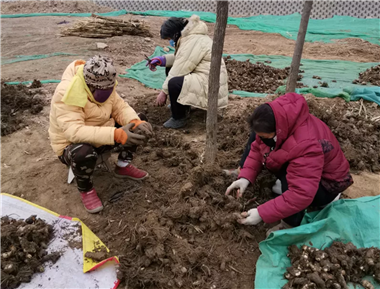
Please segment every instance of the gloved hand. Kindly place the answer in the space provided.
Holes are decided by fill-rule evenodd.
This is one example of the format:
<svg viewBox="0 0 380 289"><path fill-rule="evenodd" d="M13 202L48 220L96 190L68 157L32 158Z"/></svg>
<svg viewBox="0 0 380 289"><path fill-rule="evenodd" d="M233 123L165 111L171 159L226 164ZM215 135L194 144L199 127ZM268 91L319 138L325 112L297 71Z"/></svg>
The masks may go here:
<svg viewBox="0 0 380 289"><path fill-rule="evenodd" d="M121 128L117 128L119 129L115 129L114 134L114 141L117 143L124 145L126 142L128 137L124 130Z"/></svg>
<svg viewBox="0 0 380 289"><path fill-rule="evenodd" d="M157 97L156 101L156 105L159 106L164 106L166 103L167 99L167 96L162 90Z"/></svg>
<svg viewBox="0 0 380 289"><path fill-rule="evenodd" d="M152 137L153 135L153 130L151 124L147 122L143 121L138 121L140 122L135 123L135 127L133 128L134 132L138 133L138 134L146 136L148 139Z"/></svg>
<svg viewBox="0 0 380 289"><path fill-rule="evenodd" d="M250 181L244 178L240 178L231 184L227 189L225 194L228 196L233 189L238 189L237 192L237 198L243 197L242 196L244 192L247 188L250 183Z"/></svg>
<svg viewBox="0 0 380 289"><path fill-rule="evenodd" d="M146 140L146 136L142 135L132 132L132 130L135 125L135 123L130 123L121 128L127 135L127 139L125 143L122 145L142 145L144 144Z"/></svg>
<svg viewBox="0 0 380 289"><path fill-rule="evenodd" d="M151 60L145 65L150 67L148 68L152 71L156 71L156 66L166 67L166 60L165 56L159 56L151 59Z"/></svg>
<svg viewBox="0 0 380 289"><path fill-rule="evenodd" d="M253 209L251 209L247 212L242 212L241 215L242 219L238 219L238 221L240 224L249 225L256 225L262 221L262 219L259 214L257 209L255 208Z"/></svg>

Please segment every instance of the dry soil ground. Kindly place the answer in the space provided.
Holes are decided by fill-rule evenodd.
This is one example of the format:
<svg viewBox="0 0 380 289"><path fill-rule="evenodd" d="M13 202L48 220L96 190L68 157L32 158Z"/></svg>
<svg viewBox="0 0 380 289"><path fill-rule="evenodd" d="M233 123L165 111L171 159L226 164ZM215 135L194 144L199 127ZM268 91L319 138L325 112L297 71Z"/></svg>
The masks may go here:
<svg viewBox="0 0 380 289"><path fill-rule="evenodd" d="M166 108L153 108L153 99L157 92L134 80L119 78L118 91L135 109L146 113L156 132L156 137L145 148L138 149L134 163L150 173L150 178L140 184L132 181L121 181L100 170L95 173L95 186L105 205L105 210L96 216L85 213L74 184L67 185L67 170L52 152L47 131L49 122L49 103L56 84L43 85L40 93L45 99L45 105L42 111L35 115L26 115L28 126L1 139L1 178L2 192L19 196L63 215L79 217L115 252L124 256L123 272L136 278L127 281L134 288L140 286L167 287L170 276L176 276L173 286L179 287L180 283L198 285L234 288L253 288L254 265L259 255L257 243L263 239L267 225L249 229L238 226L228 218L246 204L224 199L221 195L231 179L223 178L216 168L202 173L201 166L205 140L205 114L201 111L193 110L191 123L182 131L163 130L162 124L170 115ZM169 45L159 38L159 28L164 18L134 16L150 25L153 36L149 41L140 37L126 36L103 39L90 39L58 36L61 25L69 25L80 19L72 17L46 17L1 19L1 43L2 57L12 58L18 55L30 55L60 52L77 54L74 56L61 56L2 65L2 80L20 81L38 79L59 79L67 65L75 59L86 59L98 53L113 57L119 73L153 52L156 45ZM248 136L248 128L245 124L246 117L257 105L269 99L246 99L231 97L230 104L220 119L218 163L222 167L232 168L236 166ZM242 31L232 26L227 29L224 53L272 54L292 56L294 45L293 41L276 34L268 34L255 31ZM371 62L378 61L380 47L357 39L346 39L332 43L305 43L304 57L314 59L334 59ZM365 171L355 171L354 182L345 195L351 198L379 194L380 175ZM318 99L321 108L332 114L341 106L342 116L349 112L356 117L361 106L359 102L345 103L340 99ZM380 115L379 106L364 102L368 118ZM2 11L9 13L27 12L23 6L6 7L3 3ZM117 192L127 192L118 202L112 203L109 198ZM157 267L162 266L167 270L163 276L154 275ZM252 191L265 194L264 181ZM96 49L96 42L104 42L109 46L104 50ZM136 273L142 266L146 266L147 275L142 276ZM68 7L64 12L85 12ZM211 37L214 25L208 24ZM365 121L363 108L359 119ZM132 16L126 15L117 18L128 19ZM151 228L157 228L161 233L153 232ZM197 211L199 207L205 207L205 211ZM128 260L133 260L135 265L128 264ZM57 24L65 20L69 24ZM180 212L176 211L177 206L181 208ZM265 196L257 201L263 201Z"/></svg>

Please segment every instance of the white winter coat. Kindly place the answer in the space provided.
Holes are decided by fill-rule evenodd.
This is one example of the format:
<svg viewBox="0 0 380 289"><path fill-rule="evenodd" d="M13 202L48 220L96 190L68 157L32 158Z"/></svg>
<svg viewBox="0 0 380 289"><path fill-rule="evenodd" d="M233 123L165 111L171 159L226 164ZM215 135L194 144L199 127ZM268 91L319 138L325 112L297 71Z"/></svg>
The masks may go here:
<svg viewBox="0 0 380 289"><path fill-rule="evenodd" d="M208 89L209 75L211 60L212 40L208 35L208 29L206 24L200 20L199 16L193 15L189 20L189 22L181 33L181 36L177 42L175 54L165 55L166 61L166 67L172 67L163 85L163 91L168 95L168 83L171 78L181 76L185 76L183 86L179 97L177 101L181 104L197 107L203 109L207 109L208 95ZM218 98L218 108L226 107L228 103L228 82L227 71L224 62L222 58L220 77L220 86Z"/></svg>

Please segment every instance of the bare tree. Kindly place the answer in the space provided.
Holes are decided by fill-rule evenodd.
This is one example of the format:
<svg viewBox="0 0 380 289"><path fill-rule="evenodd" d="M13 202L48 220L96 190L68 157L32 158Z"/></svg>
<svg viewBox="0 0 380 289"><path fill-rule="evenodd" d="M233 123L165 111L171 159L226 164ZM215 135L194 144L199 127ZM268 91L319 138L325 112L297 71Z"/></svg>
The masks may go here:
<svg viewBox="0 0 380 289"><path fill-rule="evenodd" d="M301 60L305 37L312 7L314 1L305 0L303 9L302 14L299 30L295 47L288 79L286 87L286 93L291 92L295 92L296 85L298 76L299 68Z"/></svg>
<svg viewBox="0 0 380 289"><path fill-rule="evenodd" d="M209 78L208 99L208 103L206 127L207 134L206 141L205 160L206 164L211 164L215 162L217 150L217 120L218 98L220 83L220 73L223 50L225 33L228 16L228 1L217 1L217 14L213 40L211 61Z"/></svg>

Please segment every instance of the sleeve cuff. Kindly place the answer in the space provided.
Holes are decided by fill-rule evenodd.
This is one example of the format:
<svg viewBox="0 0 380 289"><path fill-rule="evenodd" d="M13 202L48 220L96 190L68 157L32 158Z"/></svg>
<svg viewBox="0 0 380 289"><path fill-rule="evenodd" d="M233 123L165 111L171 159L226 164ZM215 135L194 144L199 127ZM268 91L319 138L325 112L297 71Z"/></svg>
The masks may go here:
<svg viewBox="0 0 380 289"><path fill-rule="evenodd" d="M255 176L254 178L251 173L247 172L247 170L243 168L242 170L241 168L240 174L239 172L238 179L239 179L243 178L248 180L252 184L254 184L255 180Z"/></svg>

